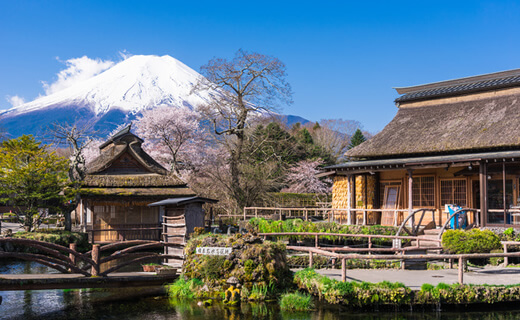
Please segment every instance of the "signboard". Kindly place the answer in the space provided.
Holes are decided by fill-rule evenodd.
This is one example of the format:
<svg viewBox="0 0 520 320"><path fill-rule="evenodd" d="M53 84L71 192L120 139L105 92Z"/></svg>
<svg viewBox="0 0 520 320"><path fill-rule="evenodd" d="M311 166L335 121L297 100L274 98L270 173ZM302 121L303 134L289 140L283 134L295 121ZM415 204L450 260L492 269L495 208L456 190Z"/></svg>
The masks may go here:
<svg viewBox="0 0 520 320"><path fill-rule="evenodd" d="M196 254L209 255L227 255L231 253L233 248L229 247L197 247L196 250Z"/></svg>

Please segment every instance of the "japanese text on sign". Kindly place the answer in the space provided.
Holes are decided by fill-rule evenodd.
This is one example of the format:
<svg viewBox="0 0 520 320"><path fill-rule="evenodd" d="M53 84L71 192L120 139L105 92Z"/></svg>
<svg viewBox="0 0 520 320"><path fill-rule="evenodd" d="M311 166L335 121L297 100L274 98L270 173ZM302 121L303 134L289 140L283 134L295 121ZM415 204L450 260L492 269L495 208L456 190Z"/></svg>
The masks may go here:
<svg viewBox="0 0 520 320"><path fill-rule="evenodd" d="M232 249L233 248L221 247L197 247L196 250L196 254L209 255L227 255L231 253Z"/></svg>

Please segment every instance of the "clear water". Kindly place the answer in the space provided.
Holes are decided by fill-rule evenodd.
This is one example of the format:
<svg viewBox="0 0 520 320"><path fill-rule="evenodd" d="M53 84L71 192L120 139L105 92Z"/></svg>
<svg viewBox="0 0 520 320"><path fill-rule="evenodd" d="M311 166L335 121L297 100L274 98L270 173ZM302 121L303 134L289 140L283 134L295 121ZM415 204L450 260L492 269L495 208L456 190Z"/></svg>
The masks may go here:
<svg viewBox="0 0 520 320"><path fill-rule="evenodd" d="M123 319L127 320L136 319L152 320L159 319L181 319L185 320L206 319L216 320L223 319L235 320L246 319L321 319L325 320L348 319L364 320L417 319L450 319L463 320L490 319L507 320L520 319L520 306L513 310L504 310L500 311L493 308L480 307L480 309L469 312L354 312L336 307L318 303L314 312L290 313L281 311L276 304L264 304L244 303L237 307L229 307L219 304L207 307L198 306L196 302L183 302L171 300L164 296L162 288L154 288L96 289L66 290L24 291L8 291L0 292L4 302L0 305L0 319L18 319L22 320L39 319ZM16 263L0 262L0 273L47 273L52 270L33 263Z"/></svg>

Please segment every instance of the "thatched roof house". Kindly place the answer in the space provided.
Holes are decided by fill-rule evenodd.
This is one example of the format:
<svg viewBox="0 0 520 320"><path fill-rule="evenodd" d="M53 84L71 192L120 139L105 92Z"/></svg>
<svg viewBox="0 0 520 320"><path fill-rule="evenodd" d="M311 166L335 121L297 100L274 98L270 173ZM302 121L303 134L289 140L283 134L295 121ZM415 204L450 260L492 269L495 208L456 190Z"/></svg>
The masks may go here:
<svg viewBox="0 0 520 320"><path fill-rule="evenodd" d="M360 204L364 209L385 207L385 192L397 193L398 197L391 205L397 208L410 210L425 207L437 209L437 219L442 222L442 211L445 204L457 202L481 210L481 223L505 225L515 223L516 215L509 208L520 204L518 189L518 177L514 176L520 169L518 162L520 158L520 69L422 85L396 89L401 96L395 100L398 111L393 120L379 133L369 140L347 152L350 162L330 167L336 177L336 207L345 207L348 202L351 206ZM357 190L352 183L345 182L355 176L363 176ZM445 187L454 181L461 186L459 191ZM503 210L499 218L488 213L489 209ZM365 189L372 179L373 183L372 197ZM492 194L485 194L491 184L495 190L491 190ZM458 199L448 196L449 192L458 194ZM345 189L350 184L349 201ZM396 185L395 190L388 189L390 185ZM479 183L480 177L485 177L484 181Z"/></svg>
<svg viewBox="0 0 520 320"><path fill-rule="evenodd" d="M194 192L177 176L169 172L145 152L142 148L143 140L130 132L131 126L127 126L100 146L100 155L90 163L88 172L81 189L81 201L78 211L83 213L80 219L85 229L94 230L94 241L114 241L137 237L130 232L102 231L112 229L125 229L150 228L149 238L159 239L159 226L163 214L157 207L147 207L149 203L155 202L167 198L196 196Z"/></svg>

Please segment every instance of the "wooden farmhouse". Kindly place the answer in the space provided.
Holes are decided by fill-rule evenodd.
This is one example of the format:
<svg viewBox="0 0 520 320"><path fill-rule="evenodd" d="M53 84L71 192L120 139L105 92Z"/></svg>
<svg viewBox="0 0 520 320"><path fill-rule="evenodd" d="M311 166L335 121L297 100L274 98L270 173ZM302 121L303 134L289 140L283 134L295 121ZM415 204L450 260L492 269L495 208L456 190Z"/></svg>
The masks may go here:
<svg viewBox="0 0 520 320"><path fill-rule="evenodd" d="M433 214L426 214L420 224L425 225L435 222L436 226L442 225L447 219L448 204L476 210L471 222L479 226L520 227L520 190L520 69L508 71L410 87L396 88L400 96L395 101L398 111L393 120L379 133L369 140L347 152L349 162L327 168L334 177L332 206L343 214L339 216L348 223L398 225L411 213L420 209L428 209Z"/></svg>
<svg viewBox="0 0 520 320"><path fill-rule="evenodd" d="M89 169L81 190L81 200L77 209L79 215L78 219L84 230L90 233L94 242L109 242L139 239L144 240L161 240L162 222L164 214L164 208L147 205L167 198L175 198L192 197L196 194L177 176L169 172L146 153L141 147L143 140L133 134L129 126L116 134L100 146L100 156L89 165Z"/></svg>

